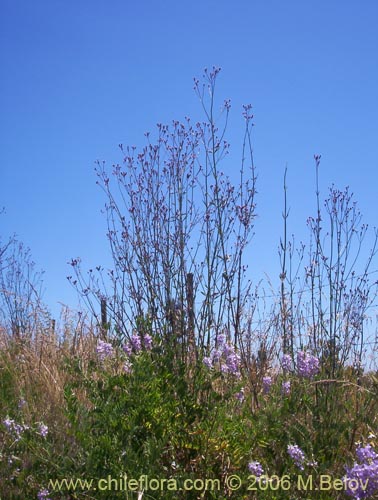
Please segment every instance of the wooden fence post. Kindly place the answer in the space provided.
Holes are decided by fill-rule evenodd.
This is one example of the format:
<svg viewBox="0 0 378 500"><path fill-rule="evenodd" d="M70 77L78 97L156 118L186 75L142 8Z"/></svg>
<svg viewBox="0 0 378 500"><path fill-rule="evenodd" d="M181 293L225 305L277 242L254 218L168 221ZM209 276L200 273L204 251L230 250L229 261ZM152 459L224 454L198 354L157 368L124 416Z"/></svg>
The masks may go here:
<svg viewBox="0 0 378 500"><path fill-rule="evenodd" d="M196 350L195 339L195 325L194 302L194 290L193 277L193 273L187 273L186 285L187 299L188 321L188 332L187 330L189 350L195 357Z"/></svg>
<svg viewBox="0 0 378 500"><path fill-rule="evenodd" d="M108 327L107 318L107 303L106 298L101 298L101 335L105 341L107 338L107 331Z"/></svg>

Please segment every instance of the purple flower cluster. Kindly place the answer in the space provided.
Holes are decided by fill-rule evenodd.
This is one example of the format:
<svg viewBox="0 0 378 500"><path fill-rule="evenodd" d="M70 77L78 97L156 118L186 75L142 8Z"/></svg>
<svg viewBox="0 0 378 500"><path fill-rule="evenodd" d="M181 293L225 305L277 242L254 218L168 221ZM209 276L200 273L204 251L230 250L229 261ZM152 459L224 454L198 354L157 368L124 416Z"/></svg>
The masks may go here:
<svg viewBox="0 0 378 500"><path fill-rule="evenodd" d="M204 357L203 360L204 365L209 369L211 369L213 366L213 359L210 357Z"/></svg>
<svg viewBox="0 0 378 500"><path fill-rule="evenodd" d="M289 455L292 459L297 467L301 470L304 470L305 456L304 452L299 447L298 445L288 445L287 450L287 451Z"/></svg>
<svg viewBox="0 0 378 500"><path fill-rule="evenodd" d="M101 361L105 360L105 359L113 356L114 350L112 344L106 342L99 339L97 345L96 350L99 357Z"/></svg>
<svg viewBox="0 0 378 500"><path fill-rule="evenodd" d="M235 394L235 398L241 403L243 403L245 398L245 392L244 388L241 388L239 392Z"/></svg>
<svg viewBox="0 0 378 500"><path fill-rule="evenodd" d="M137 353L142 349L142 345L140 336L136 334L133 334L130 339L130 344L133 351Z"/></svg>
<svg viewBox="0 0 378 500"><path fill-rule="evenodd" d="M363 447L360 444L356 450L356 455L359 463L354 463L353 467L350 468L346 467L346 475L343 479L346 486L346 493L357 500L368 498L376 498L378 491L378 455L374 450L370 444Z"/></svg>
<svg viewBox="0 0 378 500"><path fill-rule="evenodd" d="M51 500L49 496L48 495L50 494L48 490L45 488L41 490L40 490L37 495L37 499L40 500Z"/></svg>
<svg viewBox="0 0 378 500"><path fill-rule="evenodd" d="M286 371L291 371L292 365L292 359L290 355L289 354L285 354L282 356L281 363L283 371L288 372Z"/></svg>
<svg viewBox="0 0 378 500"><path fill-rule="evenodd" d="M291 389L291 385L290 381L283 381L281 389L282 395L287 396L290 394Z"/></svg>
<svg viewBox="0 0 378 500"><path fill-rule="evenodd" d="M16 443L20 440L24 431L25 431L31 428L27 425L21 424L16 423L15 420L11 419L8 416L3 422L8 432L14 436ZM41 422L37 424L36 433L37 431L42 438L46 438L48 433L48 426Z"/></svg>
<svg viewBox="0 0 378 500"><path fill-rule="evenodd" d="M221 369L222 373L232 374L237 376L241 376L240 375L239 371L240 359L239 355L235 352L234 347L229 344L225 343L222 348L221 361Z"/></svg>
<svg viewBox="0 0 378 500"><path fill-rule="evenodd" d="M21 398L18 403L18 407L21 411L26 404L27 406L27 403L25 399L23 398Z"/></svg>
<svg viewBox="0 0 378 500"><path fill-rule="evenodd" d="M378 459L378 455L370 444L368 444L364 447L363 448L360 444L356 450L356 454L357 458L360 462L367 462Z"/></svg>
<svg viewBox="0 0 378 500"><path fill-rule="evenodd" d="M132 365L130 361L128 360L126 360L123 365L123 369L124 373L129 374L132 372Z"/></svg>
<svg viewBox="0 0 378 500"><path fill-rule="evenodd" d="M14 435L15 439L16 442L20 440L24 431L30 428L26 425L19 424L14 421L14 420L7 417L3 422L8 432Z"/></svg>
<svg viewBox="0 0 378 500"><path fill-rule="evenodd" d="M148 334L146 334L142 337L135 333L130 337L130 341L122 346L125 353L130 357L133 353L138 354L143 348L147 350L152 350L152 337Z"/></svg>
<svg viewBox="0 0 378 500"><path fill-rule="evenodd" d="M132 347L130 343L127 343L122 346L123 351L127 354L126 355L130 357L132 354Z"/></svg>
<svg viewBox="0 0 378 500"><path fill-rule="evenodd" d="M298 375L305 378L311 378L317 374L319 370L319 359L316 357L304 351L299 351L297 355L297 365Z"/></svg>
<svg viewBox="0 0 378 500"><path fill-rule="evenodd" d="M42 437L46 438L46 437L48 433L48 426L42 423L40 423L39 426L39 433Z"/></svg>
<svg viewBox="0 0 378 500"><path fill-rule="evenodd" d="M225 336L222 334L218 336L216 348L211 355L203 358L203 362L207 368L212 369L216 363L219 363L220 369L222 373L235 375L236 377L240 377L240 357L235 351L234 347L230 344L225 342Z"/></svg>
<svg viewBox="0 0 378 500"><path fill-rule="evenodd" d="M217 345L219 346L223 346L226 342L226 338L225 334L219 334L217 338Z"/></svg>
<svg viewBox="0 0 378 500"><path fill-rule="evenodd" d="M267 394L269 393L273 382L272 377L268 376L264 377L263 378L263 390L265 394Z"/></svg>
<svg viewBox="0 0 378 500"><path fill-rule="evenodd" d="M256 461L255 461L248 463L248 469L252 475L256 476L254 477L259 477L263 475L264 474L264 470L260 462Z"/></svg>
<svg viewBox="0 0 378 500"><path fill-rule="evenodd" d="M144 346L146 350L151 350L152 348L152 339L151 335L147 334L145 334L143 338Z"/></svg>

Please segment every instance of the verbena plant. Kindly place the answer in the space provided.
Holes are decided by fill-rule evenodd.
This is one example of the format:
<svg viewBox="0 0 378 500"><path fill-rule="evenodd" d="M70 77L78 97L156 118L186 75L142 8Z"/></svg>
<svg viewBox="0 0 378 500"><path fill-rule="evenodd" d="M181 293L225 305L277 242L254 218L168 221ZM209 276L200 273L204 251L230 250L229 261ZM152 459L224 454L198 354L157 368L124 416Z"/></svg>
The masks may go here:
<svg viewBox="0 0 378 500"><path fill-rule="evenodd" d="M98 183L105 193L109 240L114 264L105 278L100 267L100 278L92 270L86 278L81 271L78 259L71 261L76 275L70 280L88 300L106 298L113 330L122 338L138 327L138 320L146 319L154 331L165 332L166 339L176 338L183 351L207 348L220 331L226 328L235 345L239 344L243 331L243 316L249 299L250 285L245 282L244 252L252 234L255 211L256 178L251 146L252 115L250 106L244 106L243 116L245 127L242 151L239 159L234 160L240 181L234 185L220 168L220 164L229 155L230 147L225 136L231 105L229 99L224 102L219 114L215 99L215 90L218 67L210 72L205 71L203 86L196 79L194 88L204 109L205 121L192 124L189 118L182 122L174 121L171 127L159 123L155 141L146 133L147 144L140 152L134 147L120 146L123 156L123 162L114 166L110 174L104 163L97 163Z"/></svg>

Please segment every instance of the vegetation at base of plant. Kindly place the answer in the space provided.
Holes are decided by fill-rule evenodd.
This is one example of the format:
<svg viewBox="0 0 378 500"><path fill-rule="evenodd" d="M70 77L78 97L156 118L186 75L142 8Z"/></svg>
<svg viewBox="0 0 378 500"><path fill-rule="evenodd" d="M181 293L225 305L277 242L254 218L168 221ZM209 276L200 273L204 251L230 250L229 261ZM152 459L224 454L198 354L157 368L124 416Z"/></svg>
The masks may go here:
<svg viewBox="0 0 378 500"><path fill-rule="evenodd" d="M219 479L223 487L221 492L206 492L205 498L272 498L272 491L262 491L254 496L247 489L252 464L258 461L267 476L290 477L291 490L273 493L280 499L304 498L296 488L299 474L317 477L327 474L336 479L356 475L355 452L362 463L372 471L377 450L372 432L376 429L376 416L378 409L378 380L372 372L359 379L352 370L345 369L341 377L335 380L325 379L321 370L311 378L306 378L295 372L288 373L280 370L272 374L268 392L260 384L257 408L246 371L239 376L208 368L201 360L189 371L186 365L175 360L173 351L162 347L162 338L152 337L152 348L128 355L120 346L113 345L112 356L103 361L96 349L97 342L92 338L82 342L84 351L71 354L69 344L63 348L50 337L49 360L39 366L37 345L19 345L19 339L8 343L8 348L1 351L1 460L2 492L5 498L37 498L37 492L47 488L50 498L125 498L125 493L76 491L75 496L67 491L56 492L49 488L49 480L73 478L98 480L110 476L117 479L124 473L130 478L138 478L144 474L161 479L174 479L181 484L186 479ZM236 493L225 487L227 477L234 474L244 478L245 484ZM198 492L174 493L166 491L164 498L201 498ZM328 492L328 497L321 491L311 493L311 498L345 498L337 492ZM160 492L148 491L143 498L163 498ZM290 379L290 394L282 393L282 382ZM369 456L356 443L364 440ZM123 365L127 357L132 370L124 371ZM128 492L129 498L137 498L136 493ZM243 389L243 400L236 396ZM33 377L19 376L31 372ZM53 376L58 386L52 387ZM49 372L50 383L45 382Z"/></svg>

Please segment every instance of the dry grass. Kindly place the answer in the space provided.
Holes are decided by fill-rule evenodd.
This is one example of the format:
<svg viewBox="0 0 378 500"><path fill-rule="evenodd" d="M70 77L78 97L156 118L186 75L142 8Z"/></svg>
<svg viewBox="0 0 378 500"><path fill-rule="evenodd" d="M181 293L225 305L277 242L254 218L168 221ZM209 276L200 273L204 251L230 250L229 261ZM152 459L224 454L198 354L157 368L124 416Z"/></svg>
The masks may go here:
<svg viewBox="0 0 378 500"><path fill-rule="evenodd" d="M51 427L64 426L64 388L73 376L66 368L68 359L75 357L79 360L82 368L85 372L89 362L95 355L96 329L81 320L76 322L76 326L73 326L75 318L73 313L66 314L61 327L56 330L51 328L38 331L32 336L10 337L4 329L0 329L0 368L6 375L12 386L12 392L19 401L25 400L27 404L23 407L23 415L26 423L38 421L42 421ZM10 411L15 406L9 400L9 408L4 409Z"/></svg>

